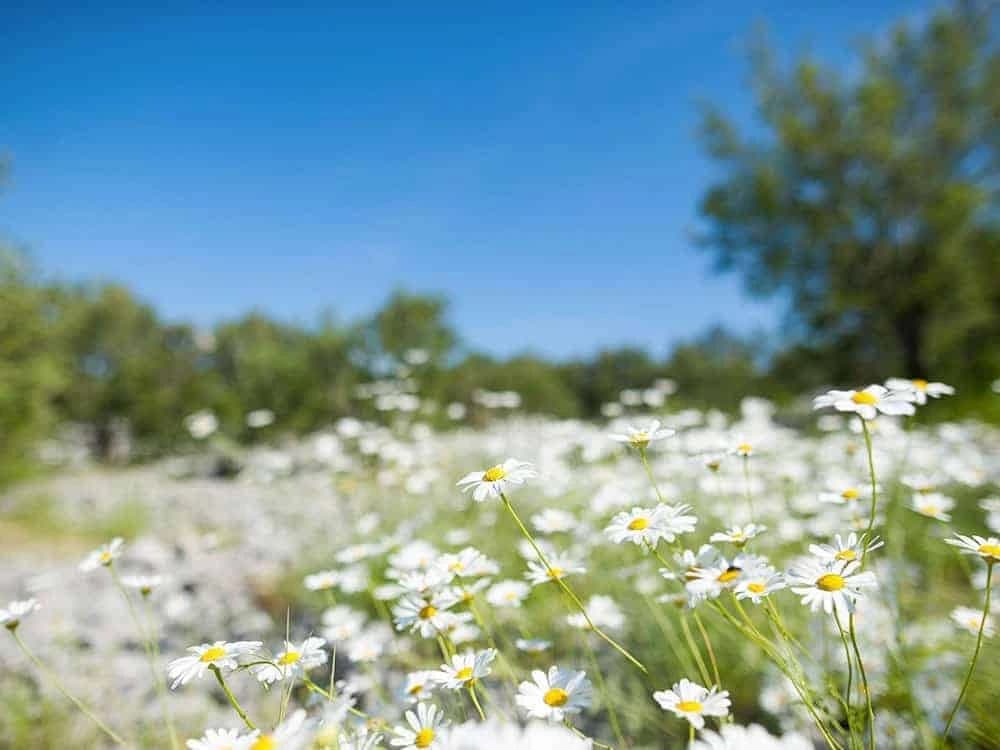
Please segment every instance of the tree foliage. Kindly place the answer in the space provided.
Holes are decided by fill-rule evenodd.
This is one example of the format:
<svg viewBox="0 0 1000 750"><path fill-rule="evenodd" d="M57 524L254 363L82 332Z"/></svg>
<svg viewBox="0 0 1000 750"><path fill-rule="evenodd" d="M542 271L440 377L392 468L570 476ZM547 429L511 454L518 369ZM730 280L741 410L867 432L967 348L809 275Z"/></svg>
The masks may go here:
<svg viewBox="0 0 1000 750"><path fill-rule="evenodd" d="M721 268L742 272L749 290L760 295L781 294L789 299L797 351L804 359L819 358L831 366L820 375L827 382L865 382L893 371L981 388L1000 370L1000 232L997 197L1000 182L1000 62L995 4L960 3L915 29L902 24L887 38L865 46L857 74L840 75L809 58L783 70L763 45L753 55L755 92L765 136L751 138L715 109L705 113L704 130L708 150L722 168L722 178L705 193L700 209L709 226L703 240Z"/></svg>

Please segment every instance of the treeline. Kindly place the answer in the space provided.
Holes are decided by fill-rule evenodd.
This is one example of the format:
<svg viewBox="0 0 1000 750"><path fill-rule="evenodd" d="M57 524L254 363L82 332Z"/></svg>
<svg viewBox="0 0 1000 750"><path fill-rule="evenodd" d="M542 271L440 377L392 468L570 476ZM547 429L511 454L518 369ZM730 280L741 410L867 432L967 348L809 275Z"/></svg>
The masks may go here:
<svg viewBox="0 0 1000 750"><path fill-rule="evenodd" d="M587 359L555 363L530 354L502 360L467 350L448 321L446 301L442 297L397 292L369 319L344 323L328 313L311 326L291 325L254 312L206 331L164 319L120 284L78 285L43 280L20 256L8 254L0 267L0 463L9 471L30 459L37 440L62 423L88 426L95 455L108 456L114 431L126 428L140 456L175 450L190 440L183 417L199 410L209 410L219 419L221 433L241 441L318 429L345 415L387 420L399 411L388 399L409 394L399 409L418 409L421 419L446 424L457 411L476 421L493 410L483 393L515 391L517 410L588 419L608 412L607 404L642 401L641 391L659 382L674 408L686 405L732 410L745 395L763 395L780 401L828 382L811 350L805 355L797 348L764 357L762 342L737 338L719 329L679 346L662 361L634 348L605 351ZM264 430L247 425L248 411L273 411L274 421ZM941 376L958 375L960 368L950 367ZM894 367L877 375L901 374Z"/></svg>

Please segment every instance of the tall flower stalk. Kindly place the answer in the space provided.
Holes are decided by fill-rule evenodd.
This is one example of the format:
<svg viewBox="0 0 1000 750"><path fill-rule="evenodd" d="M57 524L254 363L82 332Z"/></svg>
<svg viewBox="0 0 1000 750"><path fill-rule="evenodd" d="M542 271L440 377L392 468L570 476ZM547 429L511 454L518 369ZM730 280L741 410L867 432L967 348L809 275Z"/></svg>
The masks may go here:
<svg viewBox="0 0 1000 750"><path fill-rule="evenodd" d="M960 692L955 704L950 713L947 723L943 732L942 739L946 740L955 719L962 705L978 661L981 650L985 630L989 617L993 571L995 563L988 560L987 567L987 577L983 611L977 635L975 648Z"/></svg>

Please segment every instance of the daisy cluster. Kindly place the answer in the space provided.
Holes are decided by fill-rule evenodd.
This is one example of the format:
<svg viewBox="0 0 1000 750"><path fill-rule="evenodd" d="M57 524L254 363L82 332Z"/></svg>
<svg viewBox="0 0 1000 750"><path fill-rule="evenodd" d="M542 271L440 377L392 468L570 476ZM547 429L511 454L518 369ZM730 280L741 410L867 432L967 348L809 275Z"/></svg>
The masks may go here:
<svg viewBox="0 0 1000 750"><path fill-rule="evenodd" d="M998 433L971 422L924 428L906 421L929 402L952 392L945 384L893 378L880 385L829 392L815 398L816 418L778 422L772 404L747 398L737 420L712 411L669 411L668 387L625 392L605 425L512 416L485 429L461 428L439 434L421 421L410 390L372 387L363 394L401 415L390 428L348 419L287 449L257 447L243 458L248 467L237 482L172 478L170 463L129 482L150 490L155 533L130 543L118 537L92 551L76 567L91 580L67 585L72 576L32 573L21 597L0 609L17 667L63 677L51 687L78 708L111 743L134 745L137 739L95 687L95 668L78 681L61 654L57 628L46 628L47 613L98 612L77 634L95 643L119 640L132 662L109 685L149 673L153 689L119 699L145 706L145 724L162 723L165 746L203 750L659 747L688 742L692 748L921 747L973 732L966 695L976 695L976 662L989 656L997 625L988 603L1000 550ZM509 392L481 392L478 403L510 412L519 405ZM780 733L732 722L765 713ZM203 413L187 425L204 433L211 426ZM949 593L939 601L923 595L928 586ZM117 495L100 485L100 504ZM71 499L78 483L60 488Z"/></svg>

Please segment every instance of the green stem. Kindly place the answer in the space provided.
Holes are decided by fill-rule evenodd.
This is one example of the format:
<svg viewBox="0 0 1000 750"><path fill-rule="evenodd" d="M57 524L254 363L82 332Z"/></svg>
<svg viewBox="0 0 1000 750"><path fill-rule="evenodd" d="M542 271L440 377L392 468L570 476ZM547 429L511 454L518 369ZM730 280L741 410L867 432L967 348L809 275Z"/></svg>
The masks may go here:
<svg viewBox="0 0 1000 750"><path fill-rule="evenodd" d="M481 721L485 721L486 717L478 699L474 683L470 681L468 688L469 695L477 711Z"/></svg>
<svg viewBox="0 0 1000 750"><path fill-rule="evenodd" d="M252 730L256 730L256 727L243 709L225 681L219 668L214 664L210 664L209 668L213 673L215 677L234 710L248 728Z"/></svg>
<svg viewBox="0 0 1000 750"><path fill-rule="evenodd" d="M305 675L303 675L303 683L310 691L314 692L332 702L337 699L335 695L318 685ZM367 714L351 706L346 710L353 715L366 721L380 721Z"/></svg>
<svg viewBox="0 0 1000 750"><path fill-rule="evenodd" d="M857 642L854 613L851 613L849 620L849 634L861 678L863 690L865 695L869 726L869 734L871 750L876 750L875 721L872 699L866 672L859 647Z"/></svg>
<svg viewBox="0 0 1000 750"><path fill-rule="evenodd" d="M712 644L706 629L698 613L694 611L693 617L702 637L704 643L710 660L715 680L715 684L721 687L721 680L717 662Z"/></svg>
<svg viewBox="0 0 1000 750"><path fill-rule="evenodd" d="M21 650L40 672L51 681L54 687L66 698L71 702L103 732L117 744L122 745L127 744L124 739L111 729L84 704L66 689L58 677L41 662L20 638L15 629L9 629L17 644Z"/></svg>
<svg viewBox="0 0 1000 750"><path fill-rule="evenodd" d="M689 649L697 664L701 678L707 686L712 681L704 661L693 639L687 620L686 613L682 612L680 615L680 621L683 633Z"/></svg>
<svg viewBox="0 0 1000 750"><path fill-rule="evenodd" d="M593 669L598 689L605 707L608 712L609 718L616 741L623 747L628 747L621 729L617 714L595 654L588 641L586 634L582 634L582 639Z"/></svg>
<svg viewBox="0 0 1000 750"><path fill-rule="evenodd" d="M590 629L621 654L644 674L648 674L647 668L627 650L600 628L594 624L579 598L561 577L556 577L555 581L572 601L575 607L579 610ZM534 538L521 519L504 493L499 494L507 511L508 511L546 569L551 569L549 562L537 544Z"/></svg>
<svg viewBox="0 0 1000 750"><path fill-rule="evenodd" d="M871 495L870 517L868 526L866 532L866 539L870 540L875 521L877 502L877 485L875 465L874 464L872 440L867 421L859 416L862 425L867 455L871 486ZM867 543L862 549L862 564L867 552Z"/></svg>
<svg viewBox="0 0 1000 750"><path fill-rule="evenodd" d="M749 461L749 455L745 455L743 458L743 468L745 492L745 496L751 515L751 521L755 516L754 506L752 498Z"/></svg>
<svg viewBox="0 0 1000 750"><path fill-rule="evenodd" d="M946 740L956 716L961 707L978 660L982 644L984 632L989 614L991 593L992 578L994 563L989 561L988 566L984 607L974 652L959 695L951 712L942 736L942 740Z"/></svg>
<svg viewBox="0 0 1000 750"><path fill-rule="evenodd" d="M834 607L834 617L844 647L847 672L847 680L846 689L844 697L844 703L852 747L857 744L857 739L854 719L851 709L851 705L853 681L853 659L847 637L839 617L838 611Z"/></svg>
<svg viewBox="0 0 1000 750"><path fill-rule="evenodd" d="M646 448L643 446L638 448L640 458L646 473L658 499L661 503L665 502L653 474L647 457Z"/></svg>
<svg viewBox="0 0 1000 750"><path fill-rule="evenodd" d="M608 745L599 742L589 737L577 728L571 724L567 719L564 723L567 728L572 731L575 735L584 740L591 743L593 747L598 748L601 750L614 750L614 748Z"/></svg>

